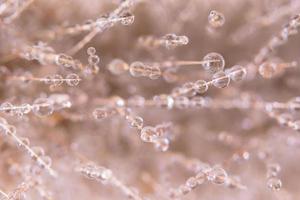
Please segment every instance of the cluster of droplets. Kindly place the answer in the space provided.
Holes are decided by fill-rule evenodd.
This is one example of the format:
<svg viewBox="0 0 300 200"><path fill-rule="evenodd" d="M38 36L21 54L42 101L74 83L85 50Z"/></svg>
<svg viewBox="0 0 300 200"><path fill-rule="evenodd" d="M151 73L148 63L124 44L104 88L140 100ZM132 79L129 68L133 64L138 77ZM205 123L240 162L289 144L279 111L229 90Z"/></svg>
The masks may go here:
<svg viewBox="0 0 300 200"><path fill-rule="evenodd" d="M62 76L58 74L50 75L48 75L43 78L34 78L33 80L41 81L48 85L50 85L50 87L57 87L65 83L69 86L73 87L78 85L81 80L81 79L77 74L73 73L66 75L65 79L63 76Z"/></svg>
<svg viewBox="0 0 300 200"><path fill-rule="evenodd" d="M272 78L277 75L281 73L286 69L292 67L297 67L297 62L283 63L268 62L270 61L266 62L264 62L259 66L258 71L261 76L266 79L268 79Z"/></svg>
<svg viewBox="0 0 300 200"><path fill-rule="evenodd" d="M105 15L100 17L94 22L92 21L86 24L91 24L91 28L96 28L100 30L102 30L108 27L112 27L115 23L120 22L122 25L127 26L128 26L134 23L134 20L135 18L133 14L129 12L124 12L118 16L112 17L109 15Z"/></svg>
<svg viewBox="0 0 300 200"><path fill-rule="evenodd" d="M215 28L219 28L223 26L225 22L225 16L221 13L217 11L214 10L210 11L210 12L208 16L208 20L210 27Z"/></svg>
<svg viewBox="0 0 300 200"><path fill-rule="evenodd" d="M300 98L298 97L294 97L286 103L282 103L276 102L266 104L265 109L268 115L272 118L276 120L280 125L284 126L289 127L296 131L300 131L300 120L295 120L293 116L293 113L298 112L300 111ZM281 112L281 110L283 110L286 112Z"/></svg>
<svg viewBox="0 0 300 200"><path fill-rule="evenodd" d="M122 25L126 26L130 25L134 23L134 19L135 19L133 14L129 12L126 12L120 16L120 21Z"/></svg>
<svg viewBox="0 0 300 200"><path fill-rule="evenodd" d="M280 190L282 186L282 182L281 181L278 177L278 173L280 172L281 168L279 164L277 163L268 163L267 166L267 184L268 188L272 189L273 190Z"/></svg>
<svg viewBox="0 0 300 200"><path fill-rule="evenodd" d="M9 199L16 200L20 200L27 199L26 191L27 193L28 191L28 190L32 188L37 184L36 181L33 181L29 179L30 180L26 180L17 185L11 192L9 192L3 200Z"/></svg>
<svg viewBox="0 0 300 200"><path fill-rule="evenodd" d="M236 65L224 71L219 71L213 74L212 80L211 81L199 80L195 82L188 82L184 84L180 87L176 88L172 91L172 96L185 96L192 97L198 94L202 94L206 92L211 84L217 88L224 88L228 86L230 82L230 80L237 82L243 80L246 76L247 72L245 68L244 67L239 65Z"/></svg>
<svg viewBox="0 0 300 200"><path fill-rule="evenodd" d="M99 69L99 65L100 59L98 55L96 55L96 49L94 47L90 47L87 49L88 59L88 64L85 69L84 71L86 75L87 73L88 75L94 73L94 74L98 73Z"/></svg>
<svg viewBox="0 0 300 200"><path fill-rule="evenodd" d="M158 79L161 75L162 73L160 67L156 65L148 65L138 61L137 61L130 64L129 69L130 74L134 77L147 77L153 80L156 79Z"/></svg>
<svg viewBox="0 0 300 200"><path fill-rule="evenodd" d="M104 167L95 165L94 163L87 163L87 164L77 167L77 169L76 170L86 177L90 179L98 181L104 184L106 184L112 177L112 171Z"/></svg>
<svg viewBox="0 0 300 200"><path fill-rule="evenodd" d="M53 88L61 85L64 83L65 83L69 86L77 86L81 80L81 79L77 74L73 73L66 75L65 79L62 75L58 74L48 75L44 77L35 77L29 72L27 72L22 75L18 76L13 76L8 80L19 80L27 84L31 83L32 82L41 82L47 84L45 85L50 85L50 88Z"/></svg>
<svg viewBox="0 0 300 200"><path fill-rule="evenodd" d="M54 110L59 110L63 108L67 108L71 107L71 103L69 99L68 95L61 95L53 94L47 98L45 97L40 97L38 98L31 104L26 103L16 106L9 102L5 102L0 105L0 112L3 112L12 116L17 116L21 117L31 112L33 112L36 116L43 117L48 116L52 114Z"/></svg>
<svg viewBox="0 0 300 200"><path fill-rule="evenodd" d="M278 35L271 38L267 44L267 45L260 49L259 53L256 55L254 60L255 64L260 65L264 62L267 61L268 57L279 47L286 43L288 41L289 37L298 33L298 30L300 26L300 14L296 14L298 15L293 16L287 24L283 27Z"/></svg>
<svg viewBox="0 0 300 200"><path fill-rule="evenodd" d="M54 102L51 99L42 97L35 100L32 105L26 103L21 105L17 106L14 105L9 102L5 102L1 104L0 109L3 112L10 115L14 116L14 115L18 116L22 116L31 112L38 116L47 116L53 113L54 108L53 107Z"/></svg>
<svg viewBox="0 0 300 200"><path fill-rule="evenodd" d="M119 22L123 25L126 26L131 25L134 21L134 16L131 12L126 12L122 14L122 15L114 17L110 17L109 15L106 15L99 17L95 20L88 20L84 23L82 24L78 24L74 26L64 27L60 27L55 30L46 32L46 36L50 38L52 38L63 35L71 35L76 34L87 31L91 31L95 29L97 29L100 31L102 31L113 26L115 23Z"/></svg>
<svg viewBox="0 0 300 200"><path fill-rule="evenodd" d="M189 98L185 96L172 96L164 94L160 94L162 95L157 95L153 97L153 105L157 106L155 107L171 109L175 108L179 109L196 108L206 107L211 99L199 96Z"/></svg>
<svg viewBox="0 0 300 200"><path fill-rule="evenodd" d="M139 192L134 188L128 186L124 184L115 176L111 170L102 166L99 166L91 162L90 162L86 164L82 164L79 166L77 166L75 170L80 173L87 178L94 180L103 184L109 184L118 188L130 199L137 200L143 200L144 198L140 196Z"/></svg>
<svg viewBox="0 0 300 200"><path fill-rule="evenodd" d="M156 149L159 151L165 152L166 151L169 149L170 141L171 138L169 136L170 128L173 126L168 123L162 123L164 124L160 124L154 127L149 126L145 126L141 129L140 136L142 141L150 143L153 143Z"/></svg>
<svg viewBox="0 0 300 200"><path fill-rule="evenodd" d="M43 43L39 43L39 44L31 47L29 46L24 47L22 53L21 51L21 56L29 60L37 60L42 64L54 64L58 66L60 66L64 68L83 71L84 73L88 75L94 73L94 74L98 73L99 69L98 63L99 65L100 60L99 56L96 55L96 50L94 47L90 47L87 49L88 59L88 65L83 65L79 60L75 59L71 56L62 53L60 54L56 54L53 49L47 46ZM72 74L69 81L66 80L67 84L72 85L72 86L77 84L79 78L75 75L77 74ZM58 80L57 82L58 84L62 81ZM57 78L58 79L62 77Z"/></svg>
<svg viewBox="0 0 300 200"><path fill-rule="evenodd" d="M190 42L189 41L188 37L184 35L180 36L178 36L175 34L166 34L165 36L161 37L157 37L151 36L153 35L139 37L137 42L139 47L140 47L151 50L162 46L168 49L173 49L180 46L186 45Z"/></svg>
<svg viewBox="0 0 300 200"><path fill-rule="evenodd" d="M107 118L118 114L118 113L117 109L113 108L106 107L102 107L100 108L96 108L93 112L93 117L97 120L103 120Z"/></svg>
<svg viewBox="0 0 300 200"><path fill-rule="evenodd" d="M127 71L129 71L130 75L134 77L147 77L153 80L156 79L158 79L162 74L160 67L156 64L152 64L152 65L145 64L139 61L134 62L129 65L124 60L120 59L113 59L108 65L108 69L112 74L119 75L124 73Z"/></svg>
<svg viewBox="0 0 300 200"><path fill-rule="evenodd" d="M175 34L168 34L164 36L160 39L160 43L164 45L167 49L172 49L179 46L187 45L189 42L189 41L188 37L183 35L184 36L178 36Z"/></svg>
<svg viewBox="0 0 300 200"><path fill-rule="evenodd" d="M43 65L48 64L54 64L58 66L60 66L64 68L71 68L75 70L80 70L84 69L84 65L78 60L68 55L62 53L60 54L55 53L55 51L45 43L40 42L36 45L30 46L25 46L21 48L21 52L18 54L25 59L30 60L36 60Z"/></svg>
<svg viewBox="0 0 300 200"><path fill-rule="evenodd" d="M23 47L21 52L20 55L22 57L25 59L30 60L36 60L40 62L41 64L45 64L47 63L47 59L46 55L49 54L54 54L55 52L53 48L49 46L45 43L41 42L39 42L35 45L31 46L25 46Z"/></svg>
<svg viewBox="0 0 300 200"><path fill-rule="evenodd" d="M64 68L76 68L77 65L80 65L79 61L75 60L70 56L65 54L59 54L55 56L55 64Z"/></svg>
<svg viewBox="0 0 300 200"><path fill-rule="evenodd" d="M132 76L137 77L147 77L151 79L156 79L161 76L168 82L173 82L179 77L175 74L179 67L193 65L202 65L205 70L212 74L217 73L215 72L223 71L225 66L225 61L222 55L218 53L213 52L208 54L200 61L169 61L154 63L145 63L138 61L134 62L129 65L128 63L121 59L113 59L108 65L108 69L112 74L119 75L129 71Z"/></svg>
<svg viewBox="0 0 300 200"><path fill-rule="evenodd" d="M52 161L50 157L45 155L44 149L38 146L32 147L30 147L30 142L28 138L25 138L17 136L16 131L16 127L13 126L7 123L7 122L4 118L0 118L0 132L6 136L9 136L15 142L17 146L25 151L37 164L40 168L41 169L46 169L52 176L56 176L56 172L52 169L51 170L51 165Z"/></svg>
<svg viewBox="0 0 300 200"><path fill-rule="evenodd" d="M24 180L19 184L13 190L9 192L7 196L10 197L7 199L26 199L26 192L32 188L36 189L39 194L42 198L48 199L52 199L53 196L51 192L45 187L45 183L44 182L41 178L41 169L38 165L26 164L25 166L12 162L14 163L10 163L9 170L12 175L20 175L22 176Z"/></svg>
<svg viewBox="0 0 300 200"><path fill-rule="evenodd" d="M149 143L153 143L156 149L160 151L167 151L169 147L170 140L172 137L172 124L168 123L163 123L158 125L154 127L150 126L144 126L144 121L142 117L137 116L133 115L131 110L127 108L104 107L100 107L102 108L98 108L93 111L93 117L97 120L102 120L112 116L117 115L124 117L125 119L131 127L136 129L139 131L141 140L144 142ZM125 104L124 101L123 104Z"/></svg>
<svg viewBox="0 0 300 200"><path fill-rule="evenodd" d="M178 188L174 189L170 189L169 193L168 193L170 198L173 199L177 199L191 192L192 190L208 181L214 184L219 185L223 185L227 187L234 188L238 188L243 189L244 187L239 181L237 178L233 177L229 177L227 173L222 166L218 165L216 165L212 167L208 164L200 161L196 159L189 159L185 157L177 154L173 160L173 162L178 162L182 164L188 169L194 172L196 174L195 175L187 179L184 184L180 185Z"/></svg>

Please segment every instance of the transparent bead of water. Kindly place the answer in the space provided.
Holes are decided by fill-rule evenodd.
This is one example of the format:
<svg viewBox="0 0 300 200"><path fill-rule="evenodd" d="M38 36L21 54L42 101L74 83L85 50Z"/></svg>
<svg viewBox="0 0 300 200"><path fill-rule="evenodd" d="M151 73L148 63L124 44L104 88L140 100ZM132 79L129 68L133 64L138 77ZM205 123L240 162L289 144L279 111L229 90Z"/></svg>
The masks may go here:
<svg viewBox="0 0 300 200"><path fill-rule="evenodd" d="M222 55L218 53L212 52L213 53L208 53L205 57L204 55L203 61L204 63L202 65L204 69L208 71L212 74L217 73L215 72L221 71L223 70L225 65L225 61Z"/></svg>
<svg viewBox="0 0 300 200"><path fill-rule="evenodd" d="M178 36L178 40L181 45L185 45L189 43L189 38L186 36Z"/></svg>
<svg viewBox="0 0 300 200"><path fill-rule="evenodd" d="M239 65L236 65L230 68L231 69L226 70L226 74L228 74L231 79L232 80L236 82L243 80L246 76L247 72L245 68Z"/></svg>
<svg viewBox="0 0 300 200"><path fill-rule="evenodd" d="M163 37L163 38L165 42L165 45L167 49L171 49L177 46L178 44L178 40L177 42L178 36L174 34L168 34Z"/></svg>
<svg viewBox="0 0 300 200"><path fill-rule="evenodd" d="M143 118L136 116L137 117L133 117L133 118L130 125L135 128L141 129L143 126Z"/></svg>
<svg viewBox="0 0 300 200"><path fill-rule="evenodd" d="M76 86L78 85L80 81L80 77L76 74L72 73L73 74L68 74L66 77L66 83L70 86Z"/></svg>
<svg viewBox="0 0 300 200"><path fill-rule="evenodd" d="M169 146L169 140L166 138L160 138L156 140L155 143L155 148L159 151L160 151L164 152L168 150Z"/></svg>
<svg viewBox="0 0 300 200"><path fill-rule="evenodd" d="M273 177L278 176L276 175L280 172L281 168L279 164L277 163L271 163L267 165L267 176L269 177Z"/></svg>
<svg viewBox="0 0 300 200"><path fill-rule="evenodd" d="M124 14L121 16L121 21L122 25L123 25L127 26L133 24L135 16L134 18L134 15L128 12Z"/></svg>
<svg viewBox="0 0 300 200"><path fill-rule="evenodd" d="M101 177L102 181L106 181L110 179L111 178L113 174L111 170L107 169L104 169L101 174Z"/></svg>
<svg viewBox="0 0 300 200"><path fill-rule="evenodd" d="M19 107L21 107L20 110L22 113L27 114L31 111L31 105L26 103L24 104L23 104Z"/></svg>
<svg viewBox="0 0 300 200"><path fill-rule="evenodd" d="M150 69L150 71L149 78L153 80L158 79L161 75L161 69L157 66L152 66Z"/></svg>
<svg viewBox="0 0 300 200"><path fill-rule="evenodd" d="M54 109L53 105L54 103L53 101L47 98L42 97L37 99L36 99L33 104L32 109L33 113L38 116L42 117L50 115L53 113Z"/></svg>
<svg viewBox="0 0 300 200"><path fill-rule="evenodd" d="M123 107L125 104L125 100L122 98L118 96L114 96L111 98L115 105L119 107Z"/></svg>
<svg viewBox="0 0 300 200"><path fill-rule="evenodd" d="M228 86L230 81L230 78L222 71L220 71L216 73L213 76L213 85L218 88L224 88Z"/></svg>
<svg viewBox="0 0 300 200"><path fill-rule="evenodd" d="M89 47L87 50L87 54L91 56L96 54L96 49L93 47Z"/></svg>
<svg viewBox="0 0 300 200"><path fill-rule="evenodd" d="M177 46L179 46L188 44L189 40L187 36L178 36L175 34L169 34L165 35L162 39L164 40L165 45L167 49L171 49Z"/></svg>
<svg viewBox="0 0 300 200"><path fill-rule="evenodd" d="M194 188L198 185L197 179L194 177L189 178L186 182L186 184L188 187L193 189Z"/></svg>
<svg viewBox="0 0 300 200"><path fill-rule="evenodd" d="M0 109L1 111L5 113L10 115L14 115L15 113L13 104L12 104L9 102L5 102L1 104Z"/></svg>
<svg viewBox="0 0 300 200"><path fill-rule="evenodd" d="M61 75L57 74L56 74L52 76L51 77L51 85L55 86L59 86L62 85L63 81L63 77Z"/></svg>
<svg viewBox="0 0 300 200"><path fill-rule="evenodd" d="M74 65L74 61L72 57L64 54L59 54L56 59L55 61L57 65L68 68L72 67Z"/></svg>
<svg viewBox="0 0 300 200"><path fill-rule="evenodd" d="M99 64L100 60L99 56L96 55L92 55L88 57L88 63L91 65L95 65Z"/></svg>
<svg viewBox="0 0 300 200"><path fill-rule="evenodd" d="M222 167L218 166L214 166L208 174L207 178L211 181L216 184L224 184L226 181L228 176L226 172Z"/></svg>
<svg viewBox="0 0 300 200"><path fill-rule="evenodd" d="M122 74L127 71L129 67L127 63L123 60L119 59L115 59L111 61L108 66L109 71L113 74L117 75Z"/></svg>
<svg viewBox="0 0 300 200"><path fill-rule="evenodd" d="M275 75L276 71L276 65L274 63L270 62L265 62L259 66L259 73L263 78L268 79L272 78Z"/></svg>
<svg viewBox="0 0 300 200"><path fill-rule="evenodd" d="M194 85L194 86L196 93L201 94L205 93L208 89L208 85L206 81L204 80L199 80L195 82Z"/></svg>
<svg viewBox="0 0 300 200"><path fill-rule="evenodd" d="M146 69L146 65L145 67L144 63L140 62L136 61L138 62L134 62L130 65L129 70L131 75L135 77L140 77L145 75Z"/></svg>
<svg viewBox="0 0 300 200"><path fill-rule="evenodd" d="M209 12L208 18L209 24L214 28L218 28L224 25L225 21L225 18L223 14L217 11L213 10Z"/></svg>
<svg viewBox="0 0 300 200"><path fill-rule="evenodd" d="M269 188L276 191L280 190L282 186L282 184L281 180L275 177L271 178L270 177L267 181L267 184L268 188Z"/></svg>
<svg viewBox="0 0 300 200"><path fill-rule="evenodd" d="M156 132L154 127L147 126L145 127L141 130L141 134L140 136L142 140L142 141L147 142L152 142L154 137L156 136Z"/></svg>

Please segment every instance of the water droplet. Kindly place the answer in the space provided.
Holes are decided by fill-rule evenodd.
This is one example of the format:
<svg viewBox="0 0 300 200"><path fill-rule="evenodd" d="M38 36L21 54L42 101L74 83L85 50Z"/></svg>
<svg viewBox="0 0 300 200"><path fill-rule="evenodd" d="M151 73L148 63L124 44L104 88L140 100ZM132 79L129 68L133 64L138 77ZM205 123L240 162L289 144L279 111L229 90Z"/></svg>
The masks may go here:
<svg viewBox="0 0 300 200"><path fill-rule="evenodd" d="M213 10L211 11L210 12L208 18L209 24L214 28L218 28L224 25L225 21L225 18L223 14L214 10Z"/></svg>
<svg viewBox="0 0 300 200"><path fill-rule="evenodd" d="M134 15L128 12L126 13L123 15L122 15L121 19L121 23L126 26L131 25L134 21Z"/></svg>
<svg viewBox="0 0 300 200"><path fill-rule="evenodd" d="M224 88L228 86L230 81L230 78L222 71L220 71L216 73L213 76L213 85L218 88Z"/></svg>
<svg viewBox="0 0 300 200"><path fill-rule="evenodd" d="M268 79L272 78L275 75L276 71L276 65L274 63L268 62L266 62L262 64L259 67L259 72L262 77Z"/></svg>
<svg viewBox="0 0 300 200"><path fill-rule="evenodd" d="M87 54L91 56L91 55L95 55L96 53L96 49L93 47L89 47L87 50Z"/></svg>
<svg viewBox="0 0 300 200"><path fill-rule="evenodd" d="M225 61L222 55L218 53L212 52L213 53L208 53L203 59L203 68L213 74L215 73L223 70L225 65Z"/></svg>
<svg viewBox="0 0 300 200"><path fill-rule="evenodd" d="M42 117L47 116L52 114L54 110L53 105L53 101L49 99L41 97L41 98L36 99L33 104L32 109L33 113L40 117Z"/></svg>
<svg viewBox="0 0 300 200"><path fill-rule="evenodd" d="M66 77L66 83L70 86L77 86L79 84L80 80L79 76L77 74L71 73L73 74L68 74Z"/></svg>
<svg viewBox="0 0 300 200"><path fill-rule="evenodd" d="M282 185L282 183L280 179L276 178L269 178L267 181L267 186L271 189L277 191L281 189Z"/></svg>

